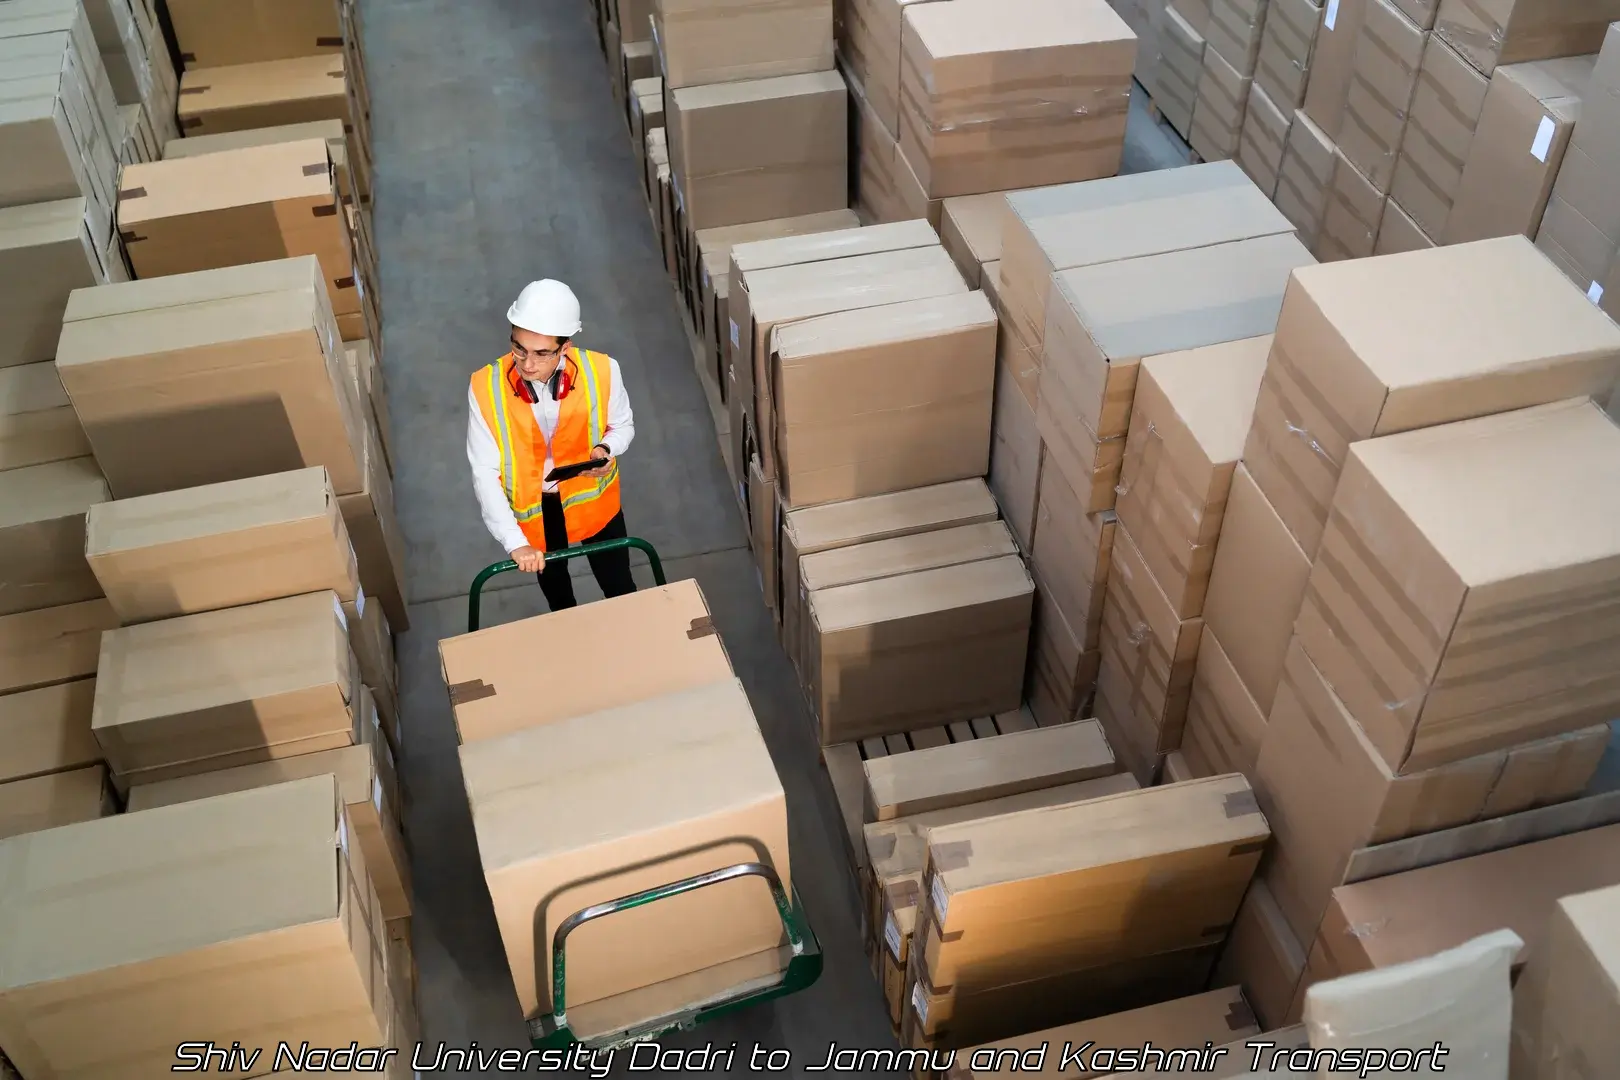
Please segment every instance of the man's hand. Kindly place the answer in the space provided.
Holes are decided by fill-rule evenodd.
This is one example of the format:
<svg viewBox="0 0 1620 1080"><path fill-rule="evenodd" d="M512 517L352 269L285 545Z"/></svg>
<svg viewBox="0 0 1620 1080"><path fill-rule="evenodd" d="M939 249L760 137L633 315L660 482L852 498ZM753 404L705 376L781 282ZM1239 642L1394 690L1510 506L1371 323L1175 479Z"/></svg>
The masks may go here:
<svg viewBox="0 0 1620 1080"><path fill-rule="evenodd" d="M592 478L600 478L609 475L612 467L612 460L609 452L605 447L599 446L593 449L590 459L602 462L599 467L582 474Z"/></svg>
<svg viewBox="0 0 1620 1080"><path fill-rule="evenodd" d="M519 570L526 573L538 573L542 570L545 560L545 553L531 546L524 546L510 552L511 559L516 563Z"/></svg>

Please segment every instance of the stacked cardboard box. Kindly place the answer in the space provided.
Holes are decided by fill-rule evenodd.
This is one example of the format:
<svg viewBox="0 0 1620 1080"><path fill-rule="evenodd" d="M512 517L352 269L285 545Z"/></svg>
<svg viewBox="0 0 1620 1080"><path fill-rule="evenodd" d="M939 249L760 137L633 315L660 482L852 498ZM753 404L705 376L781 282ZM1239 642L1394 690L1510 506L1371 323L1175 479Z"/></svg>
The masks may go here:
<svg viewBox="0 0 1620 1080"><path fill-rule="evenodd" d="M1581 288L1612 317L1620 312L1620 206L1615 178L1620 172L1620 105L1616 105L1620 81L1620 22L1610 26L1589 83L1586 95L1536 238L1538 246Z"/></svg>
<svg viewBox="0 0 1620 1080"><path fill-rule="evenodd" d="M1512 1044L1513 1072L1543 1080L1555 1076L1562 1062L1612 1060L1620 996L1620 961L1613 942L1613 913L1620 900L1620 887L1611 887L1557 899L1540 948L1525 965L1516 997Z"/></svg>

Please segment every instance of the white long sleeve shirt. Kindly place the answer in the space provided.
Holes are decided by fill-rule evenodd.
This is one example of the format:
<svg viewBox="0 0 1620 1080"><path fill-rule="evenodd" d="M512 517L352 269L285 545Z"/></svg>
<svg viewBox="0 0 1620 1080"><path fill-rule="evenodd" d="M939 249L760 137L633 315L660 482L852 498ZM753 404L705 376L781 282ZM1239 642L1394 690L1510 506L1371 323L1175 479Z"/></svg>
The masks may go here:
<svg viewBox="0 0 1620 1080"><path fill-rule="evenodd" d="M520 528L502 484L500 447L483 416L476 397L469 385L468 401L469 413L467 453L472 472L474 489L485 526L504 551L509 552L530 544ZM615 459L623 456L635 436L634 418L617 360L609 359L611 384L607 429L600 443ZM537 383L535 387L539 401L530 407L548 445L542 476L554 469L550 446L560 415L560 403L554 400L545 384ZM556 491L557 484L545 483L544 491ZM573 392L584 393L581 385ZM512 404L523 404L514 398Z"/></svg>

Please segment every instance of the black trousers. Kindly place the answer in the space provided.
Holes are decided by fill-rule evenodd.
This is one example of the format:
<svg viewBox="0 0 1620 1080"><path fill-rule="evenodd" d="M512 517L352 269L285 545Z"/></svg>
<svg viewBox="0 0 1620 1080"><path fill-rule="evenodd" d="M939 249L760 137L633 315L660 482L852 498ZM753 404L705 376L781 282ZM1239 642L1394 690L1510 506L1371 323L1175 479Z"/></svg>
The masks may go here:
<svg viewBox="0 0 1620 1080"><path fill-rule="evenodd" d="M605 597L610 598L635 592L628 549L587 556L593 573ZM570 573L570 560L547 561L537 578L552 612L574 607L577 603ZM569 546L561 498L557 493L545 493L542 499L542 520L547 549L557 553ZM623 538L628 535L622 509L601 531L586 539L584 543Z"/></svg>

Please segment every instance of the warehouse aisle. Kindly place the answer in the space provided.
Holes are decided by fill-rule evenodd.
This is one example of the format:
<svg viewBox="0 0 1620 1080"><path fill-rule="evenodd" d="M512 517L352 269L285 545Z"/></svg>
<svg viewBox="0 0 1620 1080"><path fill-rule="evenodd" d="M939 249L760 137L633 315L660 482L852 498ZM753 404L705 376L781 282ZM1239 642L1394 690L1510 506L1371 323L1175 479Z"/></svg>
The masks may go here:
<svg viewBox="0 0 1620 1080"><path fill-rule="evenodd" d="M636 179L631 147L615 108L584 0L365 0L364 19L373 100L378 193L377 231L387 332L384 368L397 443L396 502L407 544L412 626L399 638L405 778L416 897L415 929L424 1038L428 1044L518 1046L524 1035L479 869L435 642L465 629L467 584L477 569L500 556L477 516L463 451L467 375L505 349L504 308L529 279L552 275L570 283L584 302L585 342L619 359L636 409L637 439L626 459L623 484L629 529L656 544L672 578L697 577L765 732L789 797L794 876L827 954L827 972L812 991L706 1030L687 1043L728 1042L792 1050L795 1072L824 1060L830 1042L856 1047L893 1046L883 1004L858 943L853 890L837 838L840 825L791 670L774 639L718 446ZM1186 156L1141 110L1126 161L1133 170L1182 163ZM530 579L496 581L484 621L505 621L539 613L543 601ZM587 573L579 581L582 601L598 594Z"/></svg>

